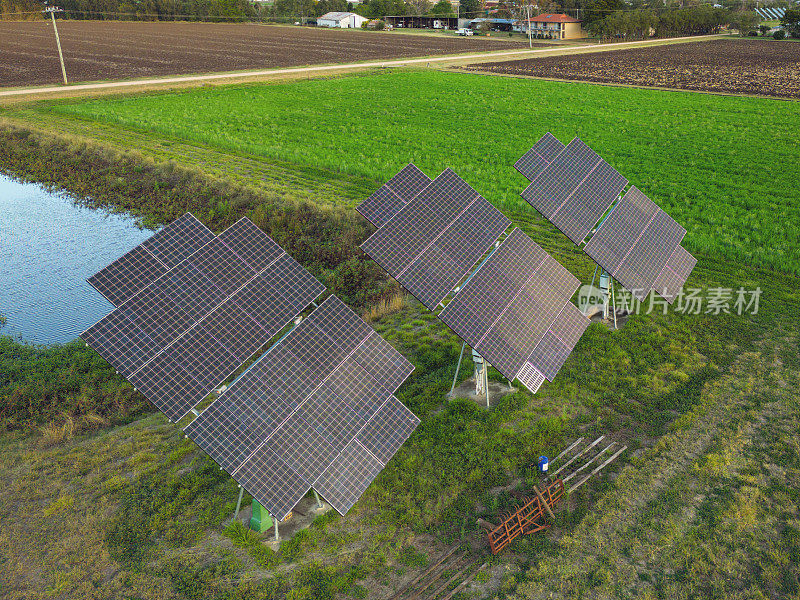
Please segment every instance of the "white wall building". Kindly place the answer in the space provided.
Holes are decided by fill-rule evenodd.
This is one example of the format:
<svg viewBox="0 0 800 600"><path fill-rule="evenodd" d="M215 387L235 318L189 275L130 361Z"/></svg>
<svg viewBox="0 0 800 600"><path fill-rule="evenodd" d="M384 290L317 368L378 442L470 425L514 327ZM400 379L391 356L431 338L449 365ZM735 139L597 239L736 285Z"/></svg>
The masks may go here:
<svg viewBox="0 0 800 600"><path fill-rule="evenodd" d="M317 25L323 27L350 28L360 28L362 24L368 20L363 16L350 12L328 12L317 19Z"/></svg>

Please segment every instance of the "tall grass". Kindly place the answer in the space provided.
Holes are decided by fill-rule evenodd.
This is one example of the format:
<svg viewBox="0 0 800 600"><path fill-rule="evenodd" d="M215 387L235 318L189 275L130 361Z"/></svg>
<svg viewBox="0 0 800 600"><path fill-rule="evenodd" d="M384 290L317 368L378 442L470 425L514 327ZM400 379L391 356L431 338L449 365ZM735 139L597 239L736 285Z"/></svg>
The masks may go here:
<svg viewBox="0 0 800 600"><path fill-rule="evenodd" d="M214 147L386 181L407 162L414 162L431 176L450 166L492 202L505 208L531 210L519 197L527 182L513 170L513 163L548 129L566 143L577 134L688 229L686 245L692 250L795 273L800 272L800 246L787 241L800 239L800 208L793 200L790 182L800 180L800 163L796 159L796 125L800 118L800 105L795 102L504 78L482 75L418 71L399 72L265 85L195 89L191 91L89 101L54 106L56 111L206 143Z"/></svg>

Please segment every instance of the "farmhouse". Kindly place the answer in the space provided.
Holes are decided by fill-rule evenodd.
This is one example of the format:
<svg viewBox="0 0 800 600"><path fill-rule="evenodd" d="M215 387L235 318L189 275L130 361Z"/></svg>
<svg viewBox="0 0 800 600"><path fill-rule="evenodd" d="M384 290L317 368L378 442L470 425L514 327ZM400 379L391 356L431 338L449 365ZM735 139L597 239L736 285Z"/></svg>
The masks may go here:
<svg viewBox="0 0 800 600"><path fill-rule="evenodd" d="M349 12L328 12L317 19L317 25L323 27L346 28L358 28L369 19L355 13Z"/></svg>
<svg viewBox="0 0 800 600"><path fill-rule="evenodd" d="M532 34L535 36L550 39L566 40L567 39L578 39L587 37L586 33L582 30L580 20L576 19L565 14L558 14L548 13L539 15L528 20L522 20L518 22L520 31L527 32L527 26L529 21Z"/></svg>

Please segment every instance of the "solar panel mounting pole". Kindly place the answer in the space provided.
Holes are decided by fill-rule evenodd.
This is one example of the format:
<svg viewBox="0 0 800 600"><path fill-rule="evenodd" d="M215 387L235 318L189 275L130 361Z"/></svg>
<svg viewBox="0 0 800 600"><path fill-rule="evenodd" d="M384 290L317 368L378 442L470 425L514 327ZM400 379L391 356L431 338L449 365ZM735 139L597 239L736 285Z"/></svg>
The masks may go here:
<svg viewBox="0 0 800 600"><path fill-rule="evenodd" d="M312 488L312 491L316 500L317 504L317 509L322 509L323 505L315 489Z"/></svg>
<svg viewBox="0 0 800 600"><path fill-rule="evenodd" d="M237 520L239 515L242 500L243 496L244 489L240 484L239 488L240 488L234 519L235 520Z"/></svg>
<svg viewBox="0 0 800 600"><path fill-rule="evenodd" d="M462 342L462 346L456 370L454 376L449 395L452 395L456 384L462 361L465 347L465 342Z"/></svg>

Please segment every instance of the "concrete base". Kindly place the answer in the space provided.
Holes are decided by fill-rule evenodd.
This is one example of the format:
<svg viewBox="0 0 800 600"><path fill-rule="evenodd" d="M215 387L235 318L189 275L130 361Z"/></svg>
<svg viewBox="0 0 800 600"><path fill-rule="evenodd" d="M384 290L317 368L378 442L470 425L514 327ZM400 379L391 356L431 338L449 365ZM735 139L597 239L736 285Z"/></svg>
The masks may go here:
<svg viewBox="0 0 800 600"><path fill-rule="evenodd" d="M605 320L603 317L602 311L598 309L592 309L587 316L592 323L601 323L613 330L614 328L614 318L612 314L609 315L609 319ZM616 321L617 325L616 329L621 329L626 324L630 314L624 311L617 311Z"/></svg>
<svg viewBox="0 0 800 600"><path fill-rule="evenodd" d="M486 394L475 395L475 377L465 380L457 385L452 394L448 394L448 399L457 398L463 398L471 400L475 402L481 406L486 407ZM512 387L500 382L489 380L489 405L492 406L499 399L509 394L517 391L517 388Z"/></svg>

